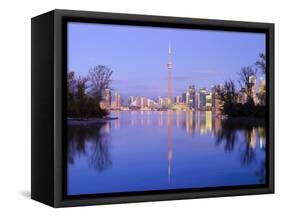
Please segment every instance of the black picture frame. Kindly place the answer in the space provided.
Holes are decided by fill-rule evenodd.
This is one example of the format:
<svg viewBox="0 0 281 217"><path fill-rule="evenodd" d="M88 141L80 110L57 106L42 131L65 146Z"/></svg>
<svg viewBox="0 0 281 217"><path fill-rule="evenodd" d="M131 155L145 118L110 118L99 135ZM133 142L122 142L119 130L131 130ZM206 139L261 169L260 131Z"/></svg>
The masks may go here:
<svg viewBox="0 0 281 217"><path fill-rule="evenodd" d="M31 170L32 174L31 181L31 198L54 207L58 207L120 203L152 201L197 198L230 196L274 193L274 24L266 23L245 22L201 19L155 16L80 11L64 10L54 10L42 15L32 18L31 40L32 62L31 67L32 91L32 119ZM139 26L151 26L177 28L216 30L247 32L262 32L266 34L266 71L267 115L266 131L267 147L266 153L267 165L267 184L262 186L245 186L214 188L179 190L119 193L94 196L92 195L70 196L66 195L66 130L66 87L67 55L66 25L67 21L78 22L103 23Z"/></svg>

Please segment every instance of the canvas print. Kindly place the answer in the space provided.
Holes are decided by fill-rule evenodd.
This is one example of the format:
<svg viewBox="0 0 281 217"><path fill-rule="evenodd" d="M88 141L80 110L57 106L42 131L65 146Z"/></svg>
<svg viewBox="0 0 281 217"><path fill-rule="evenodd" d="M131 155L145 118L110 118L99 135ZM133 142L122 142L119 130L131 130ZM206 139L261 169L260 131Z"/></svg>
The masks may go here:
<svg viewBox="0 0 281 217"><path fill-rule="evenodd" d="M230 188L263 185L267 183L266 155L266 35L262 33L155 27L72 22L67 22L67 29L67 110L66 128L67 132L66 192L67 196L136 192L188 189Z"/></svg>

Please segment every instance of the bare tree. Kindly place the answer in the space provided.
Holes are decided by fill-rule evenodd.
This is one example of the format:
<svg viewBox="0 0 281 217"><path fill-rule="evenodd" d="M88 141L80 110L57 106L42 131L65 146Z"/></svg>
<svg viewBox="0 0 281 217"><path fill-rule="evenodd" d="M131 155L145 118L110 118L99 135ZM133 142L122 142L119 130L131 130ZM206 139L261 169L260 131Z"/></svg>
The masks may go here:
<svg viewBox="0 0 281 217"><path fill-rule="evenodd" d="M79 76L76 80L76 86L75 84L77 91L76 96L78 109L79 111L79 115L82 120L86 117L87 117L87 102L88 98L86 94L86 88L87 90L86 84L88 81L89 80L88 77L83 77Z"/></svg>
<svg viewBox="0 0 281 217"><path fill-rule="evenodd" d="M75 97L76 83L75 72L68 72L67 75L67 110L68 116L71 116L75 114L76 112L75 101Z"/></svg>
<svg viewBox="0 0 281 217"><path fill-rule="evenodd" d="M74 86L76 82L75 77L75 72L70 72L68 73L67 74L67 86L70 92L73 91Z"/></svg>
<svg viewBox="0 0 281 217"><path fill-rule="evenodd" d="M242 67L240 72L238 73L239 77L239 82L241 86L241 87L245 87L248 100L248 102L253 101L252 90L252 89L254 85L253 79L251 79L252 76L256 76L256 70L252 68L254 67L249 66L247 67Z"/></svg>
<svg viewBox="0 0 281 217"><path fill-rule="evenodd" d="M259 53L259 58L255 63L256 66L260 69L263 74L267 73L266 72L266 58L265 54L261 53L260 55Z"/></svg>
<svg viewBox="0 0 281 217"><path fill-rule="evenodd" d="M233 81L231 80L227 81L226 81L224 85L222 90L218 91L218 96L222 103L222 105L221 110L222 114L231 115L235 114L235 107L237 100L237 95L235 89L235 85Z"/></svg>
<svg viewBox="0 0 281 217"><path fill-rule="evenodd" d="M113 72L111 69L103 65L97 65L97 66L89 70L89 81L91 82L90 93L93 96L98 98L98 100L100 100L102 99L102 95L104 90L109 88L109 86L112 80L111 81L111 76Z"/></svg>

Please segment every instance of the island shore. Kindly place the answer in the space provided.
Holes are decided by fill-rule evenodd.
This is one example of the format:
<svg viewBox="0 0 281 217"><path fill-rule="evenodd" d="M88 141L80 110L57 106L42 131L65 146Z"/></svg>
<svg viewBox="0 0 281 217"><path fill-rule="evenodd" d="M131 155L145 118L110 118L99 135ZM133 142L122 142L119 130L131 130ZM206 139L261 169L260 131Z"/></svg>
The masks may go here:
<svg viewBox="0 0 281 217"><path fill-rule="evenodd" d="M80 118L67 118L67 124L75 125L88 124L103 124L109 122L107 121L116 120L119 118L117 117L104 117L102 118L90 118L81 120Z"/></svg>

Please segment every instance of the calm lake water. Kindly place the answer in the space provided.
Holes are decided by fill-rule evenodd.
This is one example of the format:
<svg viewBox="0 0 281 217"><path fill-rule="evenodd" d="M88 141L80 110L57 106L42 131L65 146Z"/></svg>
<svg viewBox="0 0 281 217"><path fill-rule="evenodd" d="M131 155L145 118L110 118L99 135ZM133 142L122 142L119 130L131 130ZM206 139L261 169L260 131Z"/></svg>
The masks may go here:
<svg viewBox="0 0 281 217"><path fill-rule="evenodd" d="M68 195L90 194L171 189L213 187L258 184L265 184L265 146L265 129L262 121L222 121L209 111L205 112L193 111L184 112L152 111L124 111L122 112L111 112L111 116L120 118L103 124L68 124L68 164L67 179Z"/></svg>

